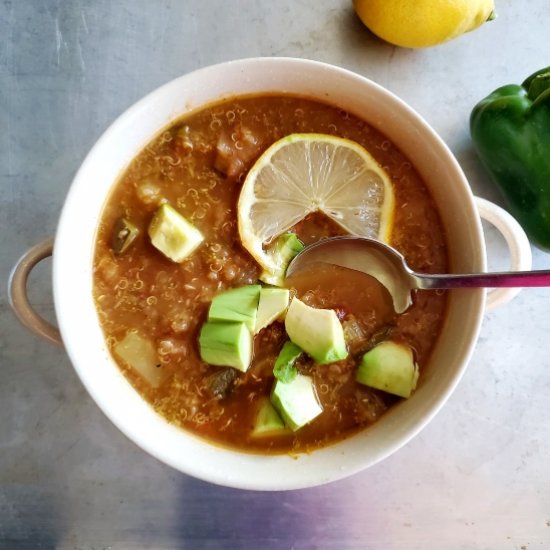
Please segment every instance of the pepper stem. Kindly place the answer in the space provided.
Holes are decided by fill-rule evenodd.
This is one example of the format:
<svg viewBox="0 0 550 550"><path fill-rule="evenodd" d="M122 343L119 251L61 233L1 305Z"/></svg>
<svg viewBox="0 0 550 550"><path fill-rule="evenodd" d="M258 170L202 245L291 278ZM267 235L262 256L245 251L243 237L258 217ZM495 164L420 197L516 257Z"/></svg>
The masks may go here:
<svg viewBox="0 0 550 550"><path fill-rule="evenodd" d="M531 81L528 88L528 96L531 101L534 101L542 94L547 90L550 89L550 69L535 76Z"/></svg>

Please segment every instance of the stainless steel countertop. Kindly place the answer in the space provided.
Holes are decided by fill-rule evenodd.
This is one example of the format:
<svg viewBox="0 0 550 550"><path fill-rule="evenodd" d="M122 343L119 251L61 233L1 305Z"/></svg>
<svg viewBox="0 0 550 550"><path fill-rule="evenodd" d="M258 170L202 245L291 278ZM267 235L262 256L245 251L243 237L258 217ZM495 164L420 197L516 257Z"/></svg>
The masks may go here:
<svg viewBox="0 0 550 550"><path fill-rule="evenodd" d="M472 150L467 121L473 104L501 84L520 81L535 70L550 64L549 0L497 0L498 20L443 46L417 51L395 48L374 38L358 21L348 0L233 0L119 0L0 0L0 275L3 282L0 297L0 548L242 549L459 549L550 548L550 347L548 335L550 289L525 290L510 304L486 315L477 347L466 375L444 409L418 437L387 460L352 478L315 489L276 493L258 493L217 487L182 475L143 453L104 417L81 386L64 352L32 335L16 321L9 308L4 287L11 267L25 250L53 232L72 177L92 144L115 117L151 89L195 68L230 59L257 56L294 56L326 61L355 71L385 86L409 103L438 131L459 160L476 194L502 202ZM43 262L30 277L31 297L39 310L53 319L49 262ZM487 230L490 268L506 268L508 254L499 235ZM550 256L534 249L535 268L550 268Z"/></svg>

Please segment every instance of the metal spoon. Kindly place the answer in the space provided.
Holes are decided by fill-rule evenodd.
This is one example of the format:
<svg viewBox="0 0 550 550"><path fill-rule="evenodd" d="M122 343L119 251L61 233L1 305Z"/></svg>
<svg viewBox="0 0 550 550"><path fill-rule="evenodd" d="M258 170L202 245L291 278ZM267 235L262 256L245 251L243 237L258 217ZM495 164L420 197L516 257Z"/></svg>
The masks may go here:
<svg viewBox="0 0 550 550"><path fill-rule="evenodd" d="M417 289L485 288L506 287L550 287L550 270L465 274L433 274L415 273L408 266L403 256L390 246L372 239L352 236L343 236L325 239L308 246L291 261L286 272L287 278L309 265L316 263L327 263L363 272L377 279L390 292L396 313L402 313L412 304L411 291Z"/></svg>

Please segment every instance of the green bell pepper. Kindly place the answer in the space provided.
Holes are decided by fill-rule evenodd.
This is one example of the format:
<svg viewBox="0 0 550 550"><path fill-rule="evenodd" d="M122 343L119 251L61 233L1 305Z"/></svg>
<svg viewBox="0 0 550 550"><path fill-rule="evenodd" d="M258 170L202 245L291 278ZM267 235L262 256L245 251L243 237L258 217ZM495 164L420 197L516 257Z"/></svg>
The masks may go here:
<svg viewBox="0 0 550 550"><path fill-rule="evenodd" d="M505 197L509 210L522 226L533 244L550 252L550 66L533 74L520 85L508 85L497 89L474 107L470 119L470 129L472 140L482 162Z"/></svg>

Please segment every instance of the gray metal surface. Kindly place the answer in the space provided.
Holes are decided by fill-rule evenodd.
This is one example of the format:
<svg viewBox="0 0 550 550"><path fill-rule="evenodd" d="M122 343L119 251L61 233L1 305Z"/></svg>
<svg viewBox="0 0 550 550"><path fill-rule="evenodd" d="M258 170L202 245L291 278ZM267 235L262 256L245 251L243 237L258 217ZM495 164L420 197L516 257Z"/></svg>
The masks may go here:
<svg viewBox="0 0 550 550"><path fill-rule="evenodd" d="M10 269L22 252L53 232L73 175L90 147L112 120L136 100L159 85L192 69L234 58L281 55L313 58L347 67L384 85L416 108L443 137L457 157L477 194L501 201L471 149L467 119L474 103L500 84L522 80L529 73L550 63L547 21L550 16L549 0L497 1L498 19L469 35L434 49L416 51L394 48L377 40L360 25L348 0L230 0L0 0L0 24L0 296L0 548L249 549L459 549L550 548L550 362L548 328L550 289L526 290L510 304L487 316L469 370L445 408L415 440L384 462L352 478L319 488L283 493L256 493L216 487L177 473L142 452L111 425L84 391L63 351L29 334L15 319L8 307L5 286ZM45 315L53 318L49 262L42 262L30 280L32 300ZM488 230L491 268L506 269L506 250L499 236ZM550 268L550 256L535 250L535 268Z"/></svg>

